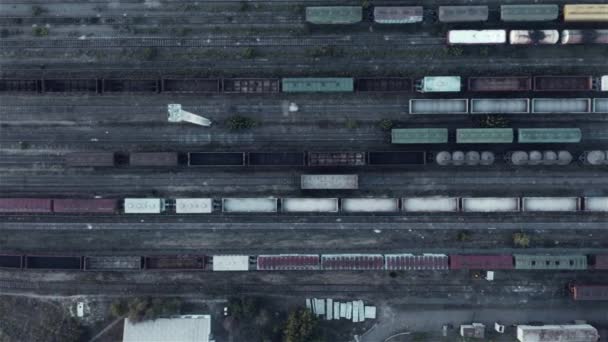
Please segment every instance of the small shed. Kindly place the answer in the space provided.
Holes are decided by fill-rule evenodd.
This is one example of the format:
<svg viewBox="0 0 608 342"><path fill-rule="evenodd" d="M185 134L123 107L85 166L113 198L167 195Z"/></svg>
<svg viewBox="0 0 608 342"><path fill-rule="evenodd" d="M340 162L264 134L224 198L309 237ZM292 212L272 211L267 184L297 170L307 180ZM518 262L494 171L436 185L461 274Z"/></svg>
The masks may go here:
<svg viewBox="0 0 608 342"><path fill-rule="evenodd" d="M471 323L473 324L465 325L461 325L460 328L460 334L462 337L469 338L483 339L485 336L485 325L480 323Z"/></svg>

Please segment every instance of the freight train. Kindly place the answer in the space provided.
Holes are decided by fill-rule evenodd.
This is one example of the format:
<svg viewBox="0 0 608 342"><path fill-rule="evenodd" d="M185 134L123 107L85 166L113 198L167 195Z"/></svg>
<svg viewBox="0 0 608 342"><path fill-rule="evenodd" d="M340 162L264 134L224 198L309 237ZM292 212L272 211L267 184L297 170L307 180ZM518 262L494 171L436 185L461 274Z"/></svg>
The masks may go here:
<svg viewBox="0 0 608 342"><path fill-rule="evenodd" d="M237 198L185 198L167 199L163 198L87 199L19 198L0 198L0 214L94 214L98 215L135 214L237 214L241 213L256 214L291 214L304 213L355 214L398 214L407 215L419 213L486 213L494 214L525 213L608 213L608 197L462 197L436 196L395 198L379 197L352 197L334 198L302 197L279 198L271 196L267 197Z"/></svg>
<svg viewBox="0 0 608 342"><path fill-rule="evenodd" d="M387 254L354 253L344 254L271 254L249 255L209 255L201 254L136 256L132 255L97 256L16 254L4 253L0 255L0 268L15 269L52 270L121 271L152 270L235 271L413 271L436 270L442 271L451 270L607 270L608 255L600 254L593 255L575 254L556 255L538 254L449 254L433 253L415 254L409 253ZM582 296L579 290L578 296L580 300Z"/></svg>
<svg viewBox="0 0 608 342"><path fill-rule="evenodd" d="M524 92L533 91L537 92L608 91L608 75L593 76L589 75L570 75L560 76L551 75L547 76L509 76L487 77L469 77L467 82L462 82L461 76L428 76L414 81L406 77L361 78L345 77L332 77L258 78L182 78L165 76L160 78L105 78L101 79L91 78L55 78L33 79L0 78L0 93L35 93L58 94L64 93L87 94L111 94L129 93L152 94L156 93L185 95L190 94L211 94L215 93L236 94L304 93L369 92L369 93L412 92L416 90L423 93L440 92L458 92L464 90L472 92ZM460 83L468 85L467 89Z"/></svg>
<svg viewBox="0 0 608 342"><path fill-rule="evenodd" d="M490 7L483 5L469 5L467 6L441 6L437 9L430 10L420 6L373 6L368 9L364 9L360 6L312 6L306 8L305 18L308 23L320 25L354 24L364 21L364 12L368 12L369 16L376 24L414 24L424 22L426 12L428 20L451 24L456 23L469 23L495 21L490 16ZM515 5L500 5L500 21L508 23L517 22L542 22L555 21L560 18L560 6L555 4L519 4ZM563 21L567 23L588 22L608 22L608 4L566 4L562 6Z"/></svg>
<svg viewBox="0 0 608 342"><path fill-rule="evenodd" d="M455 130L455 138L450 139L449 128L409 128L405 129L391 129L391 144L447 144L451 140L455 140L455 144L509 144L514 143L516 136L518 144L572 143L579 143L582 138L582 131L578 128L520 128L516 129L517 135L515 135L515 129L509 128L459 128Z"/></svg>

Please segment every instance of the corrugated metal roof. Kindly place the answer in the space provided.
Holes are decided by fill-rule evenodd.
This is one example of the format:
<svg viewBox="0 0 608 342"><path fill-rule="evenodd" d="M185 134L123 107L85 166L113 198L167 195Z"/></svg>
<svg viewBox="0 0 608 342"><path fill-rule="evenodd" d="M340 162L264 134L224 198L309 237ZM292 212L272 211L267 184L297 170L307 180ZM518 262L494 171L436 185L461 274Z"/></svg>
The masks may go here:
<svg viewBox="0 0 608 342"><path fill-rule="evenodd" d="M460 255L450 254L450 269L481 269L485 270L508 269L513 269L514 267L513 257L510 255Z"/></svg>
<svg viewBox="0 0 608 342"><path fill-rule="evenodd" d="M566 270L585 269L587 268L587 257L584 255L529 255L515 254L513 255L515 262L515 269L540 270L551 270L562 269Z"/></svg>
<svg viewBox="0 0 608 342"><path fill-rule="evenodd" d="M321 264L323 270L382 270L384 267L384 260L383 255L379 254L326 254L321 256Z"/></svg>
<svg viewBox="0 0 608 342"><path fill-rule="evenodd" d="M123 336L122 342L165 342L169 341L174 342L213 342L210 340L211 330L211 315L192 315L190 316L184 316L176 318L163 318L137 323L133 323L127 318L124 323Z"/></svg>
<svg viewBox="0 0 608 342"><path fill-rule="evenodd" d="M501 5L501 21L548 21L557 19L559 15L559 6L555 4L536 4L532 5Z"/></svg>
<svg viewBox="0 0 608 342"><path fill-rule="evenodd" d="M518 143L577 143L581 141L582 137L582 131L578 128L520 128L518 131Z"/></svg>
<svg viewBox="0 0 608 342"><path fill-rule="evenodd" d="M319 6L317 7L306 7L306 21L315 24L351 24L360 22L362 19L362 7L358 6Z"/></svg>
<svg viewBox="0 0 608 342"><path fill-rule="evenodd" d="M387 254L385 257L385 269L388 270L448 270L448 256L444 254L425 254L421 255L405 254Z"/></svg>
<svg viewBox="0 0 608 342"><path fill-rule="evenodd" d="M354 83L353 78L282 78L282 91L285 92L354 92Z"/></svg>
<svg viewBox="0 0 608 342"><path fill-rule="evenodd" d="M448 142L448 128L415 128L413 129L393 129L391 133L392 133L392 140L391 138L393 144L416 144L435 143L439 144Z"/></svg>
<svg viewBox="0 0 608 342"><path fill-rule="evenodd" d="M509 128L473 128L469 129L456 129L456 142L459 143L512 143L514 135L513 134L513 129Z"/></svg>

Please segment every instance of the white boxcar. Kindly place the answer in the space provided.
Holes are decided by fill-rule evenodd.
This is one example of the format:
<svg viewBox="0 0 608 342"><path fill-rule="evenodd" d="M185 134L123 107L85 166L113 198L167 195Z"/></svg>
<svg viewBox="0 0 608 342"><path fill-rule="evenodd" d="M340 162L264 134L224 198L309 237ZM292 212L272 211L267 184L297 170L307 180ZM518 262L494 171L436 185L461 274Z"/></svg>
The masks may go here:
<svg viewBox="0 0 608 342"><path fill-rule="evenodd" d="M343 175L301 175L301 189L358 189L358 175L345 174Z"/></svg>
<svg viewBox="0 0 608 342"><path fill-rule="evenodd" d="M165 200L160 198L126 198L124 201L124 209L126 214L158 214L162 213L165 209Z"/></svg>
<svg viewBox="0 0 608 342"><path fill-rule="evenodd" d="M530 100L526 98L511 98L507 99L471 99L471 114L490 114L494 113L501 114L524 114L530 112Z"/></svg>
<svg viewBox="0 0 608 342"><path fill-rule="evenodd" d="M282 212L338 212L338 198L284 198L281 200L282 208Z"/></svg>
<svg viewBox="0 0 608 342"><path fill-rule="evenodd" d="M471 198L462 198L461 200L462 210L465 212L511 212L520 211L519 198L515 197L473 197Z"/></svg>
<svg viewBox="0 0 608 342"><path fill-rule="evenodd" d="M608 212L608 197L585 197L585 211L595 211Z"/></svg>
<svg viewBox="0 0 608 342"><path fill-rule="evenodd" d="M263 213L268 213L277 212L277 206L278 200L275 198L222 198L222 211L224 212Z"/></svg>
<svg viewBox="0 0 608 342"><path fill-rule="evenodd" d="M177 198L176 201L176 213L181 214L189 214L208 213L212 213L213 207L211 198Z"/></svg>
<svg viewBox="0 0 608 342"><path fill-rule="evenodd" d="M451 45L460 44L472 45L479 44L502 44L506 43L507 39L506 30L450 30L448 33L448 44L453 44Z"/></svg>
<svg viewBox="0 0 608 342"><path fill-rule="evenodd" d="M399 204L398 199L394 198L343 198L341 202L342 211L347 212L395 212L399 210Z"/></svg>
<svg viewBox="0 0 608 342"><path fill-rule="evenodd" d="M608 91L608 75L604 75L602 76L601 77L600 86L600 90L603 91Z"/></svg>
<svg viewBox="0 0 608 342"><path fill-rule="evenodd" d="M213 271L249 271L249 255L214 255L213 258Z"/></svg>
<svg viewBox="0 0 608 342"><path fill-rule="evenodd" d="M524 211L554 211L558 212L573 211L577 211L580 207L580 199L577 197L524 197L523 199L522 206Z"/></svg>
<svg viewBox="0 0 608 342"><path fill-rule="evenodd" d="M402 210L406 212L456 212L459 210L458 203L458 198L452 197L412 197L408 198L402 198Z"/></svg>

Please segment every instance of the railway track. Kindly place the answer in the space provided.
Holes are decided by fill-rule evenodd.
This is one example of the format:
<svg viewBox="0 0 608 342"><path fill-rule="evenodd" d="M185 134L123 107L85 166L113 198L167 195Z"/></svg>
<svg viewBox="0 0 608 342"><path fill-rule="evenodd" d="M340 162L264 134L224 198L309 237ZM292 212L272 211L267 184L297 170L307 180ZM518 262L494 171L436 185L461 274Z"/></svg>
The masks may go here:
<svg viewBox="0 0 608 342"><path fill-rule="evenodd" d="M416 37L396 36L385 36L384 38L360 36L353 37L348 36L298 37L276 36L266 36L256 37L252 36L232 37L215 37L195 39L185 38L116 38L112 37L77 39L45 39L41 40L5 39L0 39L0 48L8 49L39 48L57 49L62 48L73 48L77 49L90 48L141 48L150 47L167 48L171 47L194 48L219 47L286 47L293 46L297 47L332 46L360 46L364 42L366 46L407 45L441 45L445 43L445 38L420 36Z"/></svg>

